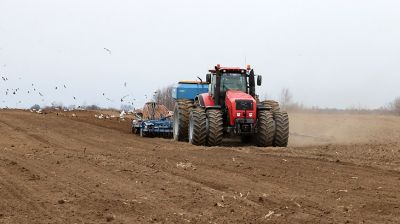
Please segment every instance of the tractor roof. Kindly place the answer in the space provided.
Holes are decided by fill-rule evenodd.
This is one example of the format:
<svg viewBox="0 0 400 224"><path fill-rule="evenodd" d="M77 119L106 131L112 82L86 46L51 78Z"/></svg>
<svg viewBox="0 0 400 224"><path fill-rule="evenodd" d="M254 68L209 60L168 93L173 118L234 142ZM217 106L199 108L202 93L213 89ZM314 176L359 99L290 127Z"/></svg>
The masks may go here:
<svg viewBox="0 0 400 224"><path fill-rule="evenodd" d="M246 69L243 69L239 67L220 67L219 70L224 73L246 73ZM216 70L214 69L210 70L209 71L209 72L214 73L216 73Z"/></svg>
<svg viewBox="0 0 400 224"><path fill-rule="evenodd" d="M221 67L219 64L216 66L220 72L227 73L246 73L246 69L238 67ZM216 70L215 69L211 69L210 71L209 69L209 72L214 73L216 73ZM248 68L250 68L249 66Z"/></svg>

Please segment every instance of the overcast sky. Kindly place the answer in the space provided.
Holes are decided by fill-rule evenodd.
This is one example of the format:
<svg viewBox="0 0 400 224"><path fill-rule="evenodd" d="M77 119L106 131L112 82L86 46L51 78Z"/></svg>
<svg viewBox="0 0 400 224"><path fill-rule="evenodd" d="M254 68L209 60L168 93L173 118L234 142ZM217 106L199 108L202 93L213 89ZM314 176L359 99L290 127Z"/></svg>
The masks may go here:
<svg viewBox="0 0 400 224"><path fill-rule="evenodd" d="M142 106L145 101L145 94L150 95L155 89L186 79L194 79L198 76L205 77L207 70L218 63L229 66L244 66L246 61L254 67L256 74L263 75L263 86L257 90L261 96L267 95L277 99L282 88L290 88L295 100L311 106L347 108L352 106L374 108L384 105L400 95L400 0L282 0L270 1L204 0L200 1L178 0L141 1L79 0L0 0L0 75L8 77L7 82L0 81L0 106L30 106L35 103L48 104L54 101L69 105L92 104L119 107L121 97L129 94L126 100L136 99L136 107ZM4 95L7 88L21 88L18 94ZM40 96L37 91L41 92L45 97Z"/></svg>

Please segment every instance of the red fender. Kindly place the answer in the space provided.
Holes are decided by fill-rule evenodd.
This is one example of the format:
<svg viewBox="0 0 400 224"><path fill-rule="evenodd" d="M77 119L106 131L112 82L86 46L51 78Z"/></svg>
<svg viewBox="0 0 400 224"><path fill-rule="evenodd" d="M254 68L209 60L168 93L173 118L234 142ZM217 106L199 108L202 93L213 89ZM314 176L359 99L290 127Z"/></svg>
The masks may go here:
<svg viewBox="0 0 400 224"><path fill-rule="evenodd" d="M200 106L205 107L211 106L215 106L215 104L214 100L210 94L208 93L202 93L204 94L199 94L198 97L198 101L199 99Z"/></svg>

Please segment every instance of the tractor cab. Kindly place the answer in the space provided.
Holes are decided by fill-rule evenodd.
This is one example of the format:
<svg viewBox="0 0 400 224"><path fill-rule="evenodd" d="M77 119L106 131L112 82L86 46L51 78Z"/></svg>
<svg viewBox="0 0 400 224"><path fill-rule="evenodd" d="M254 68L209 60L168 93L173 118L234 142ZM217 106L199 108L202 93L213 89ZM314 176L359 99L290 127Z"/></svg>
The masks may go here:
<svg viewBox="0 0 400 224"><path fill-rule="evenodd" d="M210 73L206 75L206 80L209 85L209 94L213 97L215 101L215 105L219 105L224 106L224 100L226 96L227 91L231 90L234 91L239 91L248 94L255 98L255 77L254 72L249 65L244 69L237 67L222 67L218 64L213 70L209 70ZM257 76L257 85L261 86L261 76Z"/></svg>

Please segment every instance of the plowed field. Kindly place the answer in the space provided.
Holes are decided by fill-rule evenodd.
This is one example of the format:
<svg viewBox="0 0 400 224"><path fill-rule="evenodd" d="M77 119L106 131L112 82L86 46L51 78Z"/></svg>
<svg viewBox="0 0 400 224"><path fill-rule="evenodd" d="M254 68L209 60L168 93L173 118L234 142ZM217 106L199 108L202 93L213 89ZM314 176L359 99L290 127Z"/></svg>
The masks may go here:
<svg viewBox="0 0 400 224"><path fill-rule="evenodd" d="M254 146L237 144L234 140L226 141L222 147L198 147L168 139L154 138L141 138L130 133L130 126L128 121L98 119L93 116L100 112L54 112L39 114L16 110L0 110L0 223L309 223L400 223L400 117L370 115L290 114L291 126L290 146L286 148L259 148Z"/></svg>

